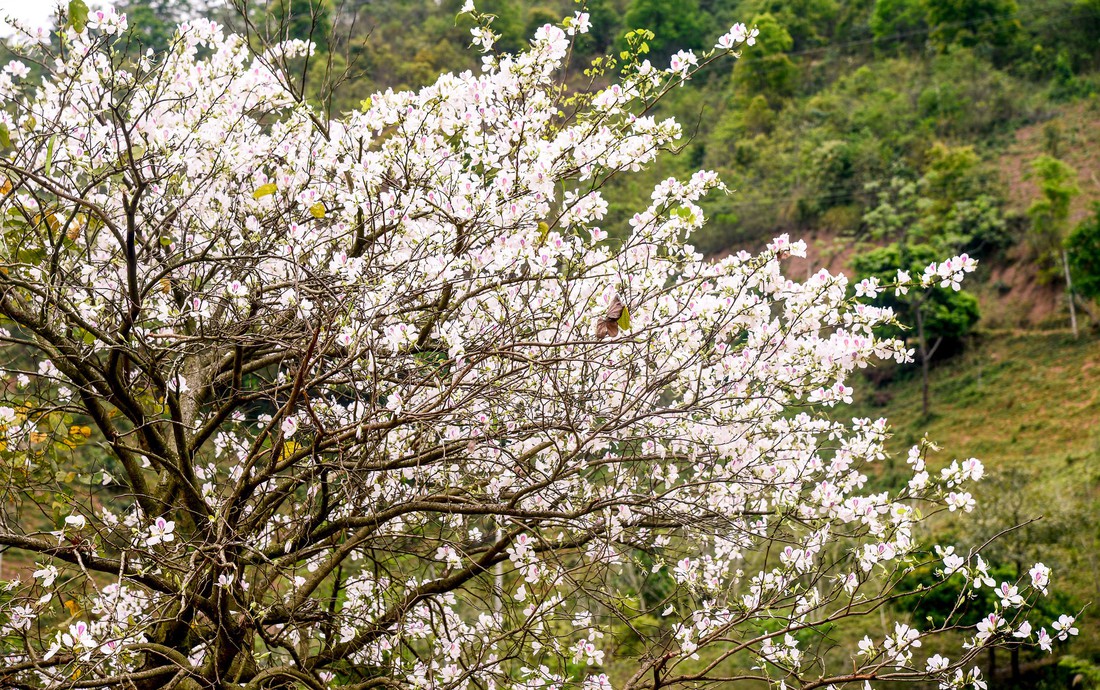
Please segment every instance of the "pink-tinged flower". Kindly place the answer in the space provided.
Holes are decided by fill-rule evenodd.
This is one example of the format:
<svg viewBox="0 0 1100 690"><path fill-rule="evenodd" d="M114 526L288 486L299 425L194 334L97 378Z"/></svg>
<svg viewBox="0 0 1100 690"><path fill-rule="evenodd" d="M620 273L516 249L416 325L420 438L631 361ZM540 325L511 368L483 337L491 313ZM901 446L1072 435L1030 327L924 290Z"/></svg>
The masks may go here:
<svg viewBox="0 0 1100 690"><path fill-rule="evenodd" d="M70 625L67 633L62 634L61 639L63 645L70 648L79 647L86 650L90 649L94 649L97 645L89 630L88 624L82 620Z"/></svg>
<svg viewBox="0 0 1100 690"><path fill-rule="evenodd" d="M689 557L685 557L677 563L673 571L677 580L683 582L693 579L696 571L696 564Z"/></svg>
<svg viewBox="0 0 1100 690"><path fill-rule="evenodd" d="M873 277L861 280L861 281L855 285L855 293L856 297L866 297L873 298L877 296L879 291L879 281L877 277Z"/></svg>
<svg viewBox="0 0 1100 690"><path fill-rule="evenodd" d="M59 574L57 567L52 565L49 565L33 572L33 577L37 580L41 580L40 584L43 587L50 587L55 581Z"/></svg>
<svg viewBox="0 0 1100 690"><path fill-rule="evenodd" d="M284 438L288 439L293 438L299 427L296 417L289 416L283 420L280 427Z"/></svg>
<svg viewBox="0 0 1100 690"><path fill-rule="evenodd" d="M856 573L850 571L846 576L842 575L838 577L842 580L844 589L847 594L852 595L858 589L859 583Z"/></svg>
<svg viewBox="0 0 1100 690"><path fill-rule="evenodd" d="M1056 638L1060 641L1065 641L1070 636L1074 636L1078 635L1078 629L1074 627L1075 617L1062 614L1057 621L1053 622L1052 627L1057 633Z"/></svg>
<svg viewBox="0 0 1100 690"><path fill-rule="evenodd" d="M686 75L690 68L698 63L697 58L692 51L688 51L680 50L670 58L670 71L682 75Z"/></svg>
<svg viewBox="0 0 1100 690"><path fill-rule="evenodd" d="M1018 588L1007 582L1002 582L997 589L997 593L1000 597L1001 606L1005 608L1015 608L1023 605L1024 601L1022 596L1018 594Z"/></svg>
<svg viewBox="0 0 1100 690"><path fill-rule="evenodd" d="M248 290L240 280L232 280L226 287L226 293L233 298L242 298L248 295Z"/></svg>
<svg viewBox="0 0 1100 690"><path fill-rule="evenodd" d="M1045 629L1046 628L1040 628L1037 638L1039 646L1043 651L1052 652L1052 639Z"/></svg>
<svg viewBox="0 0 1100 690"><path fill-rule="evenodd" d="M990 613L976 625L978 632L976 637L979 643L983 643L997 633L999 627L1004 622L1002 618L995 613Z"/></svg>
<svg viewBox="0 0 1100 690"><path fill-rule="evenodd" d="M591 27L590 15L585 12L576 12L570 22L566 32L570 35L579 34L584 34L588 33Z"/></svg>
<svg viewBox="0 0 1100 690"><path fill-rule="evenodd" d="M589 675L584 682L584 690L612 690L612 685L608 677L604 672L597 675Z"/></svg>
<svg viewBox="0 0 1100 690"><path fill-rule="evenodd" d="M162 517L158 517L149 528L150 535L146 540L146 546L153 546L162 543L170 542L174 540L174 533L175 525L173 521L169 521Z"/></svg>
<svg viewBox="0 0 1100 690"><path fill-rule="evenodd" d="M99 10L89 13L86 25L88 29L99 30L107 18L107 14L103 10Z"/></svg>
<svg viewBox="0 0 1100 690"><path fill-rule="evenodd" d="M4 66L4 71L16 78L24 78L29 75L30 71L29 67L20 61L13 61Z"/></svg>
<svg viewBox="0 0 1100 690"><path fill-rule="evenodd" d="M36 615L32 608L28 606L15 606L9 615L8 626L15 630L25 631L29 628Z"/></svg>
<svg viewBox="0 0 1100 690"><path fill-rule="evenodd" d="M1040 562L1034 565L1029 571L1032 587L1046 594L1050 580L1050 569Z"/></svg>

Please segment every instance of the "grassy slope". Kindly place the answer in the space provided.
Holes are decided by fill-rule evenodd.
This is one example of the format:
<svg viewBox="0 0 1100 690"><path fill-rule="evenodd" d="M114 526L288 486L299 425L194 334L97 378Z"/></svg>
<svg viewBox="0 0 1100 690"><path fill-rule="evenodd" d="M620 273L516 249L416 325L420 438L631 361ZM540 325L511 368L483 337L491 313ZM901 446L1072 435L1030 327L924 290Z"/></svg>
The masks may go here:
<svg viewBox="0 0 1100 690"><path fill-rule="evenodd" d="M1100 647L1100 519L1100 337L1086 333L1077 341L1067 332L986 332L978 343L965 354L934 368L931 379L932 412L926 419L921 417L921 392L919 376L897 381L876 392L868 381L860 388L855 414L888 417L894 430L893 451L901 455L924 435L943 448L933 463L940 466L955 458L978 457L986 464L988 475L978 493L979 511L947 528L961 544L973 544L1007 525L1043 518L1008 537L992 553L1001 563L1043 561L1055 568L1057 586L1079 606L1092 603L1081 623L1082 636L1072 649L1077 653L1097 653ZM882 392L890 398L883 406Z"/></svg>
<svg viewBox="0 0 1100 690"><path fill-rule="evenodd" d="M932 409L928 419L921 418L920 380L914 378L893 384L887 391L894 396L883 409L894 424L898 445L918 440L924 433L956 454L979 456L996 466L1028 466L1039 463L1053 472L1083 460L1100 461L1100 341L1086 333L1076 342L1068 331L986 333L969 352L935 368L931 379Z"/></svg>

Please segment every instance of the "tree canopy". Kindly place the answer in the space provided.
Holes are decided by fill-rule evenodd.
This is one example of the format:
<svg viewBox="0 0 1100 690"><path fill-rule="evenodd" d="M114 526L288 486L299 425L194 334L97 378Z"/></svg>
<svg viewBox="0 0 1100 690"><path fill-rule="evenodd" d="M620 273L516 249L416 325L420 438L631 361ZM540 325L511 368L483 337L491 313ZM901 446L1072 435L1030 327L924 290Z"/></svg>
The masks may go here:
<svg viewBox="0 0 1100 690"><path fill-rule="evenodd" d="M1042 647L1077 632L1069 615L1042 629L1027 622L1030 606L1047 592L1051 572L1041 563L998 583L979 553L921 544L920 524L938 512L974 509L969 487L985 470L973 457L931 472L923 443L908 453L909 481L895 493L874 490L867 476L886 455L887 421L830 415L851 398L853 372L881 358L908 360L905 344L877 332L895 313L849 296L847 278L822 271L799 283L783 275L783 261L806 247L781 235L760 254L705 261L690 242L705 220L698 200L724 185L708 170L659 182L621 241L608 242L602 189L609 179L641 169L680 140L679 124L650 115L651 105L711 61L752 46L756 32L738 23L704 53L677 52L666 67L629 54L611 83L576 93L562 87L561 66L588 16L540 26L522 52L487 52L483 71L443 75L422 90L377 92L352 113L333 119L313 107L291 73L314 49L300 38L259 47L205 19L182 24L164 54L131 57L117 48L127 20L111 10L70 17L56 48L36 40L23 49L47 68L40 80L19 60L6 65L1 83L0 338L3 355L0 545L33 563L33 574L8 583L0 602L4 682L26 687L326 688L610 687L605 658L614 650L634 650L619 687L685 687L740 678L808 688L868 681L937 680L946 687L984 684L972 660L990 645ZM1003 593L972 629L898 621L856 649L832 656L806 636L877 611L905 591L904 572L929 563L960 597L985 586ZM974 261L952 256L889 289L957 288ZM487 51L495 40L490 17L469 8L475 42ZM940 636L964 642L951 657L920 655L922 641Z"/></svg>

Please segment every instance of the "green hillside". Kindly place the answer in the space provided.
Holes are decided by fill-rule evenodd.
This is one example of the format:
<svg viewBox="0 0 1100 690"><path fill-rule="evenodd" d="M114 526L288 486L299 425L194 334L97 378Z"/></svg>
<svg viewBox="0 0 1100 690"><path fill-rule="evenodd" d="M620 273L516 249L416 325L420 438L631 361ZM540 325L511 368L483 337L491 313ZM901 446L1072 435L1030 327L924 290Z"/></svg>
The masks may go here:
<svg viewBox="0 0 1100 690"><path fill-rule="evenodd" d="M945 464L955 458L979 457L986 466L987 476L978 495L980 511L943 529L966 546L977 544L1009 525L1035 521L1002 539L995 551L1005 562L1042 560L1058 572L1058 590L1072 597L1075 606L1089 606L1074 653L1094 656L1100 649L1100 639L1093 606L1100 601L1100 343L1095 336L1075 339L1065 331L981 331L966 352L934 368L931 376L932 414L922 417L920 377L904 373L889 383L865 382L859 389L854 414L887 417L892 424L896 457L924 436L942 448L936 459Z"/></svg>
<svg viewBox="0 0 1100 690"><path fill-rule="evenodd" d="M933 369L931 382L932 412L926 419L921 416L920 386L916 377L893 382L878 389L867 386L859 405L868 415L878 411L892 420L898 446L911 444L926 434L959 456L970 455L984 458L998 466L1021 470L1042 470L1056 475L1064 469L1100 461L1100 366L1100 341L1092 337L1073 339L1067 330L1052 332L981 332L967 352Z"/></svg>

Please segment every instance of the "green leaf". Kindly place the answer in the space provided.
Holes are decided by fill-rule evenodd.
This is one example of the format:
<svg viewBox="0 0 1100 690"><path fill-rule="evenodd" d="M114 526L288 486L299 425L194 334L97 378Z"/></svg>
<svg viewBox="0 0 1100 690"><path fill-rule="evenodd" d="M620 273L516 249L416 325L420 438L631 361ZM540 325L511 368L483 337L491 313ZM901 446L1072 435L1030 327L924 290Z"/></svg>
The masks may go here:
<svg viewBox="0 0 1100 690"><path fill-rule="evenodd" d="M621 330L626 331L630 330L631 325L629 308L624 305L621 313L617 320L617 324Z"/></svg>
<svg viewBox="0 0 1100 690"><path fill-rule="evenodd" d="M550 230L549 225L543 221L538 222L538 242L540 245L546 241Z"/></svg>
<svg viewBox="0 0 1100 690"><path fill-rule="evenodd" d="M278 188L274 182L262 185L254 191L253 198L257 200L274 193Z"/></svg>
<svg viewBox="0 0 1100 690"><path fill-rule="evenodd" d="M54 154L56 143L56 134L49 139L47 146L46 159L45 158L44 171L47 177L51 176L52 165L52 161Z"/></svg>
<svg viewBox="0 0 1100 690"><path fill-rule="evenodd" d="M8 127L4 124L0 123L0 145L6 148L10 148L12 144Z"/></svg>
<svg viewBox="0 0 1100 690"><path fill-rule="evenodd" d="M84 0L70 0L68 7L68 14L70 26L78 33L83 32L86 26L89 14L89 9Z"/></svg>
<svg viewBox="0 0 1100 690"><path fill-rule="evenodd" d="M447 360L447 354L445 351L437 350L423 350L413 354L415 359L422 363L438 363Z"/></svg>

